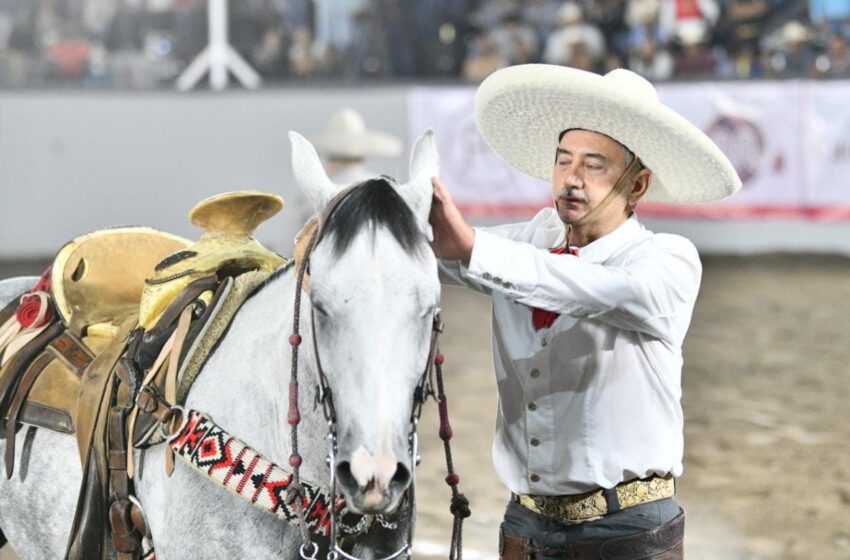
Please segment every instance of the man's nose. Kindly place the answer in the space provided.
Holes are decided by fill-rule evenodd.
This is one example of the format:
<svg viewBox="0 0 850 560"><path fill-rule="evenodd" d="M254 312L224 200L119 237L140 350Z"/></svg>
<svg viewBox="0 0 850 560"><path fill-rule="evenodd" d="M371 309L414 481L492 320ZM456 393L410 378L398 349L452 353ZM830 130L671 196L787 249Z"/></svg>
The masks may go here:
<svg viewBox="0 0 850 560"><path fill-rule="evenodd" d="M583 181L577 172L577 169L573 167L568 170L565 174L563 180L564 186L569 187L576 187L581 188L583 185Z"/></svg>

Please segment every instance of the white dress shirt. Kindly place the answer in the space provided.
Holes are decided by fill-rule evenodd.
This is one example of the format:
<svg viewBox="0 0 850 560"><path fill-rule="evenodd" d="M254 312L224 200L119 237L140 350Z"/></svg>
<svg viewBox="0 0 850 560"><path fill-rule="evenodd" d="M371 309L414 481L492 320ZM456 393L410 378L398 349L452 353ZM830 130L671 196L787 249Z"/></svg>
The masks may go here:
<svg viewBox="0 0 850 560"><path fill-rule="evenodd" d="M577 256L551 253L547 250L564 242L564 225L553 208L540 211L530 222L489 228L476 228L474 247L468 268L455 261L440 262L442 280L462 284L493 297L492 343L499 398L493 458L497 473L513 493L548 495L575 494L654 474L682 474L683 416L680 401L681 393L682 343L689 325L700 283L701 265L694 245L681 236L648 232L633 216L613 232L581 248ZM532 325L532 307L561 313L550 327L535 331Z"/></svg>

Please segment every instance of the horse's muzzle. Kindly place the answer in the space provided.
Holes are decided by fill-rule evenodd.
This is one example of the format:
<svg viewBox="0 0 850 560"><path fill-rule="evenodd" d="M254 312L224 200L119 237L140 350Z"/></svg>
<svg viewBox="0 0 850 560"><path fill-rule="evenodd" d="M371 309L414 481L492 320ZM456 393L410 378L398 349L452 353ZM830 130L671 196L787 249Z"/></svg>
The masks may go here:
<svg viewBox="0 0 850 560"><path fill-rule="evenodd" d="M336 466L336 475L337 483L351 509L358 513L369 514L384 514L393 512L398 506L405 491L411 483L412 477L409 469L401 463L396 463L394 472L390 473L385 469L381 476L372 476L364 480L366 484L362 484L363 476L356 477L352 470L352 464L348 461L341 461Z"/></svg>

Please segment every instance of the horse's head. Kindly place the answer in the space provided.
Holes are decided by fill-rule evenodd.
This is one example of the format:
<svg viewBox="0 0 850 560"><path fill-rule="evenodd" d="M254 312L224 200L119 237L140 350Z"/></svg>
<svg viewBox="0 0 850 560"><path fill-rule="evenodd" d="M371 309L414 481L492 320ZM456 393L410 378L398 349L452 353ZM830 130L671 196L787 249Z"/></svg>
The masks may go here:
<svg viewBox="0 0 850 560"><path fill-rule="evenodd" d="M323 225L323 233L309 260L310 288L309 298L312 310L304 306L302 323L313 315L317 353L330 388L337 419L338 445L334 467L340 488L350 506L363 513L381 513L395 510L412 479L413 467L409 440L414 393L427 363L433 322L440 296L436 259L428 243L430 232L428 220L432 196L431 177L437 173L438 159L431 130L418 139L411 157L409 182L400 184L385 175L359 184L339 202ZM289 133L293 144L293 166L296 179L320 216L334 198L349 185L336 185L328 178L312 145L296 133Z"/></svg>

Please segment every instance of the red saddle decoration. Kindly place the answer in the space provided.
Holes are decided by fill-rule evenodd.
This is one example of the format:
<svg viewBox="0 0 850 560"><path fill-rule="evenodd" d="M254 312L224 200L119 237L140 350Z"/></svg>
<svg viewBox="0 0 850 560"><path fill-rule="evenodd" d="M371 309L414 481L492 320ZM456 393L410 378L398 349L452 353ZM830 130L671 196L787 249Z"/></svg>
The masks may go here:
<svg viewBox="0 0 850 560"><path fill-rule="evenodd" d="M51 293L51 267L48 267L33 288L22 297L22 301L16 313L16 317L22 328L39 328L50 322L53 316L53 309L49 299L41 297L38 294L42 292L48 295ZM41 308L46 305L46 310Z"/></svg>

